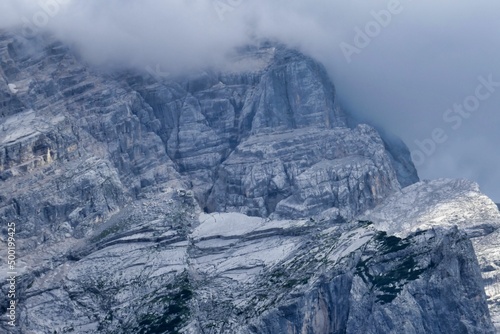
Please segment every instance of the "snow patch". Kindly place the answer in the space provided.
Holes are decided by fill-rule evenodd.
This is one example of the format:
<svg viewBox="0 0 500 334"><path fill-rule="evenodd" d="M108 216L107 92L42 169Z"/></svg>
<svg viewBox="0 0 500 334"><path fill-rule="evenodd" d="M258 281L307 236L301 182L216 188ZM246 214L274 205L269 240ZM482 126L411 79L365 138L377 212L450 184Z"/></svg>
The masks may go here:
<svg viewBox="0 0 500 334"><path fill-rule="evenodd" d="M212 213L210 214L200 214L199 219L200 225L195 229L191 235L192 238L196 240L218 237L235 237L242 236L249 233L258 231L260 232L272 229L280 229L295 228L305 226L308 220L275 220L270 221L263 218L247 216L247 215L239 213Z"/></svg>
<svg viewBox="0 0 500 334"><path fill-rule="evenodd" d="M17 94L19 90L15 84L8 84L9 89L12 94Z"/></svg>

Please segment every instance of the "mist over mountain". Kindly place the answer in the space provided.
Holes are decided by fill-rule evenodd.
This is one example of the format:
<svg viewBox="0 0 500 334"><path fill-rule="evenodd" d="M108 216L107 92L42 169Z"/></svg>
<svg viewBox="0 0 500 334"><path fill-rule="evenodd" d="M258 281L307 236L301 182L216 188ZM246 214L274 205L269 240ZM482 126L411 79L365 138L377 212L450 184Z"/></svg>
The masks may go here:
<svg viewBox="0 0 500 334"><path fill-rule="evenodd" d="M75 47L88 61L107 66L131 66L162 74L177 74L203 67L223 65L236 46L251 44L262 39L274 39L300 49L323 63L338 86L339 97L344 106L364 119L368 118L402 137L415 153L420 173L424 178L447 177L466 177L478 181L486 193L499 200L500 173L496 167L499 163L495 145L500 140L496 125L500 120L498 109L500 97L497 91L462 116L460 121L445 121L446 112L475 93L480 77L492 76L494 82L500 82L500 69L498 63L500 49L498 36L500 4L496 1L422 1L401 0L381 1L317 1L294 0L289 1L199 0L146 1L7 0L0 3L0 27L21 26L27 34L48 30ZM435 129L442 130L446 139L429 144ZM362 38L359 32L365 33L367 27L372 37Z"/></svg>
<svg viewBox="0 0 500 334"><path fill-rule="evenodd" d="M7 0L0 2L0 267L11 269L0 272L0 312L0 333L230 333L251 334L270 333L494 333L500 326L500 210L488 194L498 200L497 108L500 92L497 3L490 1L356 1L132 0Z"/></svg>

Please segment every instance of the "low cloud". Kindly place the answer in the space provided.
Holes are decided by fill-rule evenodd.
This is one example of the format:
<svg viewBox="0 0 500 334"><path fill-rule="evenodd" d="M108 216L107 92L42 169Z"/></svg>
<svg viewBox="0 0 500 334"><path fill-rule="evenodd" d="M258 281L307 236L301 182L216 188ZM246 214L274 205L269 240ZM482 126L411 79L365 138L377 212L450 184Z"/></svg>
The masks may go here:
<svg viewBox="0 0 500 334"><path fill-rule="evenodd" d="M500 159L495 143L500 142L500 89L487 98L456 128L442 117L451 108L475 93L479 77L500 81L500 19L500 2L493 0L480 0L473 2L465 0L420 1L402 0L342 1L334 0L175 0L2 0L0 4L0 28L22 27L24 33L49 31L79 50L88 61L101 65L128 66L160 70L164 73L175 73L207 66L223 64L226 56L237 46L245 45L261 38L276 39L315 57L325 65L337 87L340 99L347 110L361 118L378 124L401 136L413 151L420 149L418 144L432 137L435 129L443 129L448 139L437 144L431 155L426 153L418 169L423 178L450 177L466 177L478 181L486 193L499 201Z"/></svg>

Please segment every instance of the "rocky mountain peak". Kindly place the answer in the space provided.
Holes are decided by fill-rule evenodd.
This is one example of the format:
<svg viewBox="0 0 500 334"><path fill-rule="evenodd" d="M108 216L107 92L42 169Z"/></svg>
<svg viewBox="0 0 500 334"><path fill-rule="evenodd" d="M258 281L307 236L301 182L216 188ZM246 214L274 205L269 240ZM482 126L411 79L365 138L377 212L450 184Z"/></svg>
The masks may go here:
<svg viewBox="0 0 500 334"><path fill-rule="evenodd" d="M16 327L10 328L6 317L0 318L0 328L14 333L45 332L70 333L374 333L493 333L479 266L468 233L479 228L462 231L452 226L432 226L400 235L384 224L392 217L385 213L388 198L420 199L422 207L412 217L421 224L427 207L439 204L421 200L422 186L404 144L366 124L353 125L337 101L334 86L323 66L299 52L272 44L241 49L225 67L177 77L133 72L103 72L85 63L68 47L46 35L27 40L10 32L0 33L0 209L1 235L5 241L7 223L15 222L17 243L18 303ZM491 218L481 237L497 229L491 210L471 209L478 221ZM478 204L490 209L490 203L474 192ZM7 294L1 294L0 309L6 311ZM404 199L398 208L410 211ZM435 201L459 200L442 196ZM7 253L2 242L0 254ZM3 290L7 277L1 276ZM434 186L447 188L446 182Z"/></svg>

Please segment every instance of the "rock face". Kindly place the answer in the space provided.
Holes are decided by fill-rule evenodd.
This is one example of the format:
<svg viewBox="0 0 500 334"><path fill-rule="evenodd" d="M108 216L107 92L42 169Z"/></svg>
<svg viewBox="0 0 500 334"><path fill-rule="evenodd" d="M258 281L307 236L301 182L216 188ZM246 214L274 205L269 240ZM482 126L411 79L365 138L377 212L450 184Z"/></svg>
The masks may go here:
<svg viewBox="0 0 500 334"><path fill-rule="evenodd" d="M413 184L419 181L418 174L416 169L411 159L411 156L409 150L402 140L382 130L381 132L381 136L385 144L385 147L390 156L392 163L397 175L398 180L400 184L403 188Z"/></svg>
<svg viewBox="0 0 500 334"><path fill-rule="evenodd" d="M423 230L440 226L457 226L466 232L471 239L479 260L491 314L493 320L497 330L500 330L500 257L499 251L500 215L496 203L481 193L477 184L466 180L452 180L442 179L431 181L419 182L390 196L374 209L364 213L360 219L371 219L377 228L402 237L419 230Z"/></svg>
<svg viewBox="0 0 500 334"><path fill-rule="evenodd" d="M360 125L354 129L342 128L327 130L306 129L253 137L242 143L222 165L217 180L209 198L209 206L216 211L237 211L258 216L266 216L274 212L276 216L300 218L315 215L329 208L335 207L339 209L342 216L348 219L372 206L394 190L399 189L399 184L381 139L374 129L364 125Z"/></svg>
<svg viewBox="0 0 500 334"><path fill-rule="evenodd" d="M6 316L0 318L1 331L20 333L435 333L493 333L477 259L466 233L482 235L497 228L489 210L474 211L476 227L463 232L452 226L427 226L425 230L398 234L386 212L390 195L418 191L418 177L405 145L365 124L353 125L337 103L334 87L322 66L301 53L271 43L243 49L223 68L171 79L135 73L106 73L86 65L67 48L47 35L28 40L5 31L0 34L0 232L5 241L7 223L16 222L18 289L17 327L9 327ZM428 224L432 216L421 215L434 202L422 200L422 209L411 217ZM0 299L0 309L4 315L8 302L5 292ZM4 268L7 249L2 241L0 262ZM6 291L6 269L1 272L2 289Z"/></svg>
<svg viewBox="0 0 500 334"><path fill-rule="evenodd" d="M402 239L380 232L366 224L336 224L329 221L271 221L239 214L201 214L199 225L187 234L183 228L197 224L191 217L199 215L189 199L181 205L178 196L167 192L161 202L144 200L141 206L129 208L125 214L127 221L117 220L116 224L103 231L83 247L70 252L70 259L60 259L55 268L39 274L41 279L29 276L27 298L22 302L21 331L110 333L117 332L146 333L174 333L181 327L185 333L293 333L302 331L312 333L440 333L450 331L458 333L494 333L489 318L477 262L470 242L463 233L455 229L434 229ZM142 223L145 209L148 223Z"/></svg>
<svg viewBox="0 0 500 334"><path fill-rule="evenodd" d="M279 216L302 218L311 216L331 207L338 207L345 218L349 218L380 201L384 197L400 187L396 166L377 132L365 124L353 129L347 127L347 117L337 104L334 89L324 69L310 58L282 47L267 46L259 49L248 49L235 61L237 65L228 65L228 73L204 73L181 85L172 81L148 86L137 80L128 79L132 88L140 92L161 124L158 131L178 172L188 176L200 204L207 212L232 211L266 218L275 212ZM259 67L248 67L256 63Z"/></svg>
<svg viewBox="0 0 500 334"><path fill-rule="evenodd" d="M465 298L472 300L482 299L484 292L476 283L481 279L476 270L472 268L477 266L475 259L468 259L463 255L472 253L472 247L465 235L454 230L445 232L438 230L429 231L403 239L396 238L379 232L370 239L367 230L349 231L349 235L359 239L351 240L342 235L338 238L343 241L348 240L343 248L326 254L326 267L330 263L336 263L335 268L327 269L329 273L320 277L310 286L306 286L299 298L284 298L281 304L265 314L258 324L251 326L251 333L295 333L301 331L315 333L438 333L450 331L461 333L478 333L487 328L489 332L493 332L489 324L489 319L482 315L488 311L483 302L474 307L453 304L455 300ZM428 291L435 295L441 296L438 301L427 295L422 295L418 291ZM457 281L449 276L450 272L460 272L461 279ZM463 316L468 319L475 318L472 322L460 320ZM355 250L360 244L362 251ZM448 253L452 248L456 254ZM449 311L456 306L454 313ZM340 258L348 253L347 258Z"/></svg>

